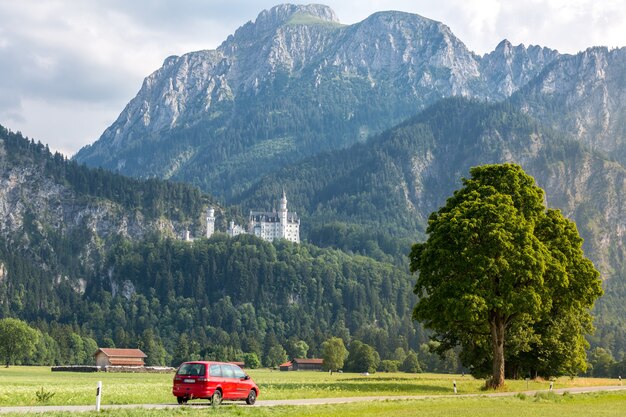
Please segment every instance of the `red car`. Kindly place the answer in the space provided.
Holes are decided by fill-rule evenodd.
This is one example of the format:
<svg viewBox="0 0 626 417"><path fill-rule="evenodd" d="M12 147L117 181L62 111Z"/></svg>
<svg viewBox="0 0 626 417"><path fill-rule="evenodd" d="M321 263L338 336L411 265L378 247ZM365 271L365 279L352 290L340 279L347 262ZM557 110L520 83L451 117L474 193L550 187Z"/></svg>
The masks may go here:
<svg viewBox="0 0 626 417"><path fill-rule="evenodd" d="M244 400L250 405L254 404L259 394L259 388L239 366L230 363L202 361L182 363L174 376L172 393L176 397L179 404L186 404L189 399L209 399L213 405L218 405L224 400Z"/></svg>

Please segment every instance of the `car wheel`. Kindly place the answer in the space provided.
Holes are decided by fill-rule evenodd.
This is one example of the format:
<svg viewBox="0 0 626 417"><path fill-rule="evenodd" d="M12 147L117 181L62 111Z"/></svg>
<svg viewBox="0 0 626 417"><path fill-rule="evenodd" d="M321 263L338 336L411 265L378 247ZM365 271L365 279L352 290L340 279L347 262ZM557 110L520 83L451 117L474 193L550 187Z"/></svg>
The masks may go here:
<svg viewBox="0 0 626 417"><path fill-rule="evenodd" d="M247 404L251 405L255 404L257 396L256 392L253 388L249 393L247 398L246 401Z"/></svg>
<svg viewBox="0 0 626 417"><path fill-rule="evenodd" d="M211 404L214 406L218 406L221 404L222 400L222 395L221 391L217 390L215 390L211 398Z"/></svg>
<svg viewBox="0 0 626 417"><path fill-rule="evenodd" d="M185 397L177 397L177 401L179 405L182 405L187 404L188 399Z"/></svg>

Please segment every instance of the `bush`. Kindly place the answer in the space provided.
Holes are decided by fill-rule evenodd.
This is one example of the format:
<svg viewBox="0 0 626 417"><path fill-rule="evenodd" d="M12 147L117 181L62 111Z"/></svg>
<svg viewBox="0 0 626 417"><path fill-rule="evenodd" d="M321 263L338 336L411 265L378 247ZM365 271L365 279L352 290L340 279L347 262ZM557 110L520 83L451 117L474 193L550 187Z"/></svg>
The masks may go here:
<svg viewBox="0 0 626 417"><path fill-rule="evenodd" d="M407 355L401 366L401 370L408 373L421 373L422 371L416 352L410 350Z"/></svg>
<svg viewBox="0 0 626 417"><path fill-rule="evenodd" d="M45 391L43 387L42 386L39 390L35 392L36 400L37 403L46 403L56 394L53 392Z"/></svg>
<svg viewBox="0 0 626 417"><path fill-rule="evenodd" d="M399 368L400 364L400 361L396 360L382 360L380 364L379 370L382 372L397 372Z"/></svg>

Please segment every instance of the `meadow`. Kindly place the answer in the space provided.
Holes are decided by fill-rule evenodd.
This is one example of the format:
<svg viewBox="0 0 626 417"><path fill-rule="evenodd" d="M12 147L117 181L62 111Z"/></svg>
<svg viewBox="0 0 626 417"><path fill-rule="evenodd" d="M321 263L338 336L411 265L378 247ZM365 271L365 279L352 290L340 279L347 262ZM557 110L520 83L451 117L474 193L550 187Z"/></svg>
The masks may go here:
<svg viewBox="0 0 626 417"><path fill-rule="evenodd" d="M420 400L383 401L333 405L252 407L244 405L224 404L217 408L192 406L176 406L161 410L142 409L138 408L82 412L78 415L88 417L95 416L118 417L204 417L208 416L234 417L376 417L393 415L395 417L441 417L445 416L466 417L523 417L548 416L622 417L626 408L626 391L616 392L572 395L568 394L562 395L543 393L531 396L519 395L512 397L432 398ZM45 417L72 417L78 414L71 412L47 412ZM40 416L43 414L27 413L11 413L6 416Z"/></svg>
<svg viewBox="0 0 626 417"><path fill-rule="evenodd" d="M0 368L0 406L63 405L81 405L94 404L97 382L102 381L103 387L102 404L166 404L175 402L171 392L173 374L90 373L52 372L49 367L16 367ZM484 381L460 375L388 373L378 373L366 376L348 373L302 372L283 372L264 369L248 371L260 388L259 400L336 397L414 395L441 395L453 393L453 382L456 381L458 394L485 393L482 389ZM554 389L598 385L618 385L617 380L589 378L562 378L554 381ZM505 391L548 390L550 382L541 380L522 381L508 381ZM207 403L200 400L189 403Z"/></svg>

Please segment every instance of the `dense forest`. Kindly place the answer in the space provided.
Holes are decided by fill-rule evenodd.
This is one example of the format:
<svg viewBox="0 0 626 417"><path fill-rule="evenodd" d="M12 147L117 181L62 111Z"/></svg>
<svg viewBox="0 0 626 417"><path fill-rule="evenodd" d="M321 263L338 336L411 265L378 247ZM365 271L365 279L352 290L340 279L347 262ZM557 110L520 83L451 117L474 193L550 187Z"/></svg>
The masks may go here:
<svg viewBox="0 0 626 417"><path fill-rule="evenodd" d="M561 209L567 217L575 221L585 241L585 252L602 272L606 295L595 304L597 334L589 338L592 348L604 348L619 361L626 353L626 312L623 301L626 287L626 268L623 237L617 232L623 219L623 199L626 170L603 155L562 134L543 126L508 103L488 104L456 98L443 100L398 126L368 141L345 150L316 156L296 165L289 166L263 178L248 191L237 196L234 201L244 207L256 207L279 193L279 185L286 189L290 204L303 218L303 236L312 244L359 253L383 261L402 265L412 243L424 239L424 227L429 214L442 205L472 166L488 163L515 161L521 164L545 190L548 206Z"/></svg>
<svg viewBox="0 0 626 417"><path fill-rule="evenodd" d="M236 199L240 205L221 209L214 199L187 185L157 180L134 180L99 169L89 169L49 152L48 147L1 128L2 150L0 161L4 179L12 176L16 168L25 167L62 186L67 205L81 205L104 201L123 212L158 222L176 221L193 230L202 230L202 215L208 205L218 205L218 231L233 216L241 223L248 208L264 208L280 194L277 187L284 185L291 205L302 216L304 244L268 243L247 235L231 239L222 234L188 243L154 230L134 236L115 232L103 236L85 222L62 228L47 223L40 213L50 208L26 203L21 226L15 233L3 232L0 241L0 317L17 317L41 331L39 356L22 359L23 363L90 363L92 347L138 347L145 350L150 364L175 364L190 358L243 359L255 356L265 365L275 365L277 357L296 355L303 343L308 347L307 356L319 356L323 341L338 335L349 345L359 342L371 347L381 360L379 369L391 369L408 356L418 355L421 370L450 372L462 369L454 352L448 352L443 360L436 358L421 326L411 321L414 277L408 274L406 255L412 243L423 238L426 217L444 198L440 196L455 186L468 167L485 159L495 163L505 154L518 151L539 178L568 157L585 158L589 153L579 145L540 127L530 119L503 105L487 105L454 99L447 100L365 144L358 144L343 152L324 154L296 166L287 166L278 175L261 178L256 186ZM598 333L590 338L590 374L607 376L623 365L626 342L622 306L624 279L619 272L606 283L606 296L596 306ZM414 157L421 154L447 163L416 170ZM537 134L550 140L539 156L527 152ZM579 224L583 233L599 224L590 210ZM559 202L559 190L547 190L549 198ZM451 157L452 148L460 148L465 157Z"/></svg>
<svg viewBox="0 0 626 417"><path fill-rule="evenodd" d="M19 229L0 238L0 318L15 317L26 321L41 332L37 356L22 359L27 363L89 363L94 346L140 347L145 350L152 364L174 364L186 358L205 357L234 360L253 353L266 364L270 353L282 349L291 354L298 341L309 345L308 355L319 355L323 340L337 335L348 343L355 340L371 345L383 359L390 360L419 349L429 369L458 370L458 362L452 354L446 363L436 359L427 349L428 338L409 315L415 300L412 291L412 278L404 268L342 251L280 242L268 243L247 235L232 239L222 234L190 243L166 237L156 232L143 234L140 238L111 234L103 238L85 224L57 228L44 222L41 212L51 208L38 202L20 200L26 207ZM3 128L0 134L2 141L4 178L15 176L20 169L39 173L42 177L62 185L64 204L77 205L104 200L148 218L174 218L180 221L199 222L205 207L213 201L190 186L154 180L138 181L101 170L92 170L68 161L59 154L52 155L46 147Z"/></svg>
<svg viewBox="0 0 626 417"><path fill-rule="evenodd" d="M457 370L459 365L454 355L442 362L433 358L426 347L429 339L409 315L416 298L411 291L413 279L406 271L363 257L304 244L298 245L284 241L269 243L247 235L229 238L223 234L191 242L155 238L136 243L123 239L112 248L100 271L88 278L84 294L67 282L51 285L46 275L22 257L6 263L7 277L0 285L0 299L4 300L3 316L13 315L31 323L43 333L53 335L56 344L44 337L40 343L54 344L46 348L57 363L66 360L88 360L84 352L75 353L71 345L93 347L92 339L101 347L141 347L149 356L148 362L154 364L176 364L187 357L235 360L254 353L265 364L270 364L273 349L279 348L290 354L297 341L305 341L309 355L320 355L322 342L333 336L339 336L348 344L354 340L371 345L383 360L397 358L398 352L423 351L423 359L430 369ZM76 342L78 335L84 343Z"/></svg>

